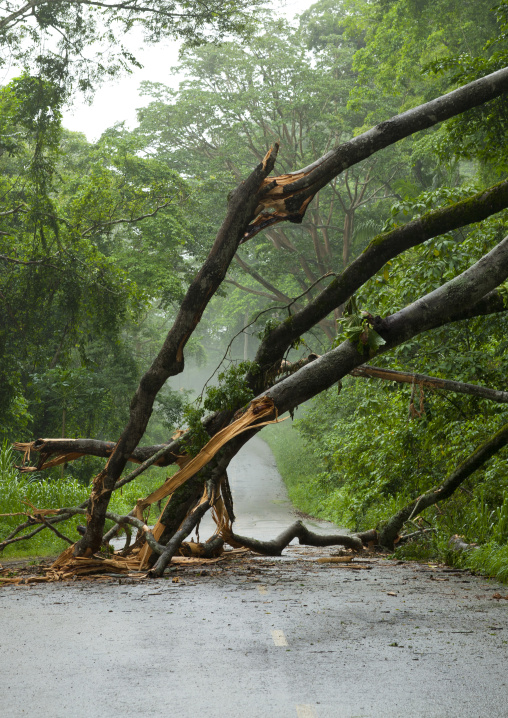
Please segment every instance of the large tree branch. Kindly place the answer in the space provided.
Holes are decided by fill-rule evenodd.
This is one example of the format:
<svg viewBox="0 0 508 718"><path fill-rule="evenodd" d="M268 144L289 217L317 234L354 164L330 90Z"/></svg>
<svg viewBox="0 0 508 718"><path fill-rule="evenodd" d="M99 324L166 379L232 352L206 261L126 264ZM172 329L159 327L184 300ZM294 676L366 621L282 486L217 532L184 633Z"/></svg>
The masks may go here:
<svg viewBox="0 0 508 718"><path fill-rule="evenodd" d="M109 459L115 447L115 443L91 439L62 439L39 439L30 443L14 443L14 449L27 454L33 451L39 453L39 460L35 466L18 467L22 473L27 473L39 471L71 461L86 455L90 455ZM127 461L140 464L146 468L154 463L158 466L166 466L175 462L178 457L177 442L170 442L166 444L142 447L136 447ZM57 455L55 459L50 460L49 456Z"/></svg>
<svg viewBox="0 0 508 718"><path fill-rule="evenodd" d="M367 378L376 378L399 383L418 384L416 385L429 387L433 389L440 389L463 394L470 395L500 403L508 403L508 392L462 382L433 377L417 373L399 371L363 364L351 372L351 376Z"/></svg>
<svg viewBox="0 0 508 718"><path fill-rule="evenodd" d="M321 547L339 545L358 551L362 549L364 545L371 541L377 542L377 534L374 530L362 534L346 535L323 535L317 534L307 529L301 521L297 521L271 541L263 541L241 536L232 532L223 531L223 536L226 541L243 546L263 555L274 556L280 556L282 552L294 538L298 538L300 544Z"/></svg>
<svg viewBox="0 0 508 718"><path fill-rule="evenodd" d="M386 341L377 354L385 353L423 332L437 327L454 320L457 314L471 308L490 292L505 281L508 276L508 236L474 265L436 290L390 316L375 322L374 329ZM356 344L347 340L271 388L264 394L272 399L279 414L292 409L331 386L365 362L365 355L359 351Z"/></svg>
<svg viewBox="0 0 508 718"><path fill-rule="evenodd" d="M337 307L343 304L364 284L390 260L407 250L432 238L472 223L478 222L508 207L508 181L504 181L467 199L450 206L435 210L400 227L375 237L360 256L353 260L349 266L332 280L329 285L302 309L273 329L258 350L255 361L265 371L281 360L289 346ZM260 390L255 376L248 379ZM456 312L465 311L466 305L461 309Z"/></svg>
<svg viewBox="0 0 508 718"><path fill-rule="evenodd" d="M259 215L246 232L244 242L263 229L283 221L301 222L307 207L317 192L339 174L375 153L417 132L431 127L441 122L494 99L508 90L508 67L498 71L466 85L440 97L403 113L381 123L370 130L340 145L317 160L306 168L274 178L267 178L265 182L267 191L260 204Z"/></svg>
<svg viewBox="0 0 508 718"><path fill-rule="evenodd" d="M504 425L489 441L482 444L463 462L451 473L441 486L434 488L408 504L404 507L388 521L381 531L379 537L380 544L389 548L393 548L394 543L405 522L421 513L427 508L451 496L460 485L472 474L483 465L508 443L508 425Z"/></svg>

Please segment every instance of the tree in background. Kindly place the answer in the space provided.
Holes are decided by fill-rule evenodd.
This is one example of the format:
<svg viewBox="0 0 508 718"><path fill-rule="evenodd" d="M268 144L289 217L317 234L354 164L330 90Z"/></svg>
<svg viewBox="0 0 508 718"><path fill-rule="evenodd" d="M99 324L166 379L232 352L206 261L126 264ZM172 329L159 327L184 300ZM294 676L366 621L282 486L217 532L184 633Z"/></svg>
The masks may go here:
<svg viewBox="0 0 508 718"><path fill-rule="evenodd" d="M77 371L93 374L97 388L105 384L97 375L108 375L109 386L123 383L112 379L115 365L126 382L121 393L133 391L129 378L143 367L141 347L148 347L167 318L144 321L142 335L150 328L151 339L137 337L135 353L127 349L126 323L135 332L131 319L145 307L166 307L182 293L180 283L192 266L191 240L181 213L176 208L186 192L179 176L157 160L139 159L139 148L112 129L96 148L89 147L79 136L61 132L61 108L78 92L90 97L100 81L140 64L121 39L141 34L145 42L155 43L165 38L180 39L189 46L249 35L256 4L213 3L72 3L58 2L6 2L0 18L0 67L19 67L20 77L1 90L0 109L1 215L0 302L1 307L0 350L2 356L1 409L2 433L40 431L54 433L55 422L68 430L117 431L115 422L92 424L75 410L85 395L73 398L69 389L40 413L40 401L58 381L59 372ZM170 257L174 271L168 272L156 259L156 253L171 246ZM99 336L108 344L96 351ZM186 259L178 250L186 242ZM138 227L143 218L143 233Z"/></svg>
<svg viewBox="0 0 508 718"><path fill-rule="evenodd" d="M26 75L2 89L0 112L3 125L1 171L0 294L3 309L0 320L2 389L1 413L3 437L12 437L12 433L49 434L93 433L104 438L119 430L126 417L122 397L135 389L136 377L145 364L146 321L138 336L134 322L149 306L167 306L182 295L181 283L191 270L191 241L187 242L189 259L181 258L181 248L187 233L182 206L186 193L185 184L175 172L155 160L138 157L137 148L112 131L93 147L81 135L63 132L57 105L62 99L51 83ZM171 269L160 265L160 252L167 254Z"/></svg>
<svg viewBox="0 0 508 718"><path fill-rule="evenodd" d="M135 32L141 33L144 42L156 43L165 38L182 39L189 45L218 40L232 33L242 36L248 35L257 2L246 5L229 0L225 2L175 2L171 0L140 2L106 2L96 3L85 0L74 2L37 0L27 3L17 0L10 0L3 5L0 20L0 66L18 66L69 91L91 92L102 79L140 65L138 60L124 43L129 44L129 35Z"/></svg>
<svg viewBox="0 0 508 718"><path fill-rule="evenodd" d="M314 158L352 136L363 120L361 113L348 111L347 101L356 76L351 67L356 43L347 40L314 54L305 48L306 28L295 30L286 22L265 13L264 27L244 47L234 43L207 46L187 51L177 71L187 77L177 92L155 83L143 83L143 93L154 98L148 107L139 111L140 124L133 134L145 143L146 150L185 174L196 185L197 235L210 237L219 218L224 196L255 162L259 162L274 141L282 141L279 159L282 171L289 173L312 162ZM237 254L226 281L238 289L258 297L258 307L270 303L287 304L295 294L306 293L299 306L317 293L320 278L347 265L376 227L375 217L395 194L391 184L407 170L407 153L395 152L388 158L367 160L331 181L312 202L299 226L275 224L268 228L253 251L247 243ZM320 326L330 342L335 334L335 320L325 319Z"/></svg>

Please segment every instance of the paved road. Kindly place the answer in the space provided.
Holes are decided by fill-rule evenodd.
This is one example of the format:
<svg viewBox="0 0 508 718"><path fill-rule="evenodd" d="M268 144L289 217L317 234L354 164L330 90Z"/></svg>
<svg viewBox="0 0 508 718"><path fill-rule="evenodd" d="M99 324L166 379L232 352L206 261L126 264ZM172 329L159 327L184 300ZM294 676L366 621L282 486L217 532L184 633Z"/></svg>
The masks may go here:
<svg viewBox="0 0 508 718"><path fill-rule="evenodd" d="M0 589L0 707L5 718L108 718L155 715L189 718L502 718L508 716L506 656L508 645L508 600L493 599L495 594L508 595L508 588L449 569L363 558L356 567L317 563L317 558L337 551L291 547L283 559L239 558L204 568L177 568L163 580L147 582L81 582ZM240 519L268 533L279 529L262 516L246 517ZM233 480L238 497L247 489ZM244 479L251 491L254 479ZM274 514L284 504L274 503Z"/></svg>
<svg viewBox="0 0 508 718"><path fill-rule="evenodd" d="M289 500L285 486L277 469L274 457L269 447L259 436L254 436L229 465L228 473L234 501L236 519L234 527L237 534L265 540L272 539L297 519L294 509ZM340 531L337 526L328 522L305 518L304 522L308 528L319 533L331 533ZM210 519L202 522L200 529L201 538L209 537L215 530L214 522Z"/></svg>

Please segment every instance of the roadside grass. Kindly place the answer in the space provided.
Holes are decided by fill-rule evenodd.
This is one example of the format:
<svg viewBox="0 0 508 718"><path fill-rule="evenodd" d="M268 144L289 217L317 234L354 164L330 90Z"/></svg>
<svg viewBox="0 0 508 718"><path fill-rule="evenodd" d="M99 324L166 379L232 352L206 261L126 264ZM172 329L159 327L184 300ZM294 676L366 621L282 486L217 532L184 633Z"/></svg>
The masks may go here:
<svg viewBox="0 0 508 718"><path fill-rule="evenodd" d="M394 556L399 560L430 561L437 561L461 568L468 569L473 573L508 584L508 544L500 545L494 541L489 542L483 545L461 552L449 550L447 537L437 535L434 540L423 540L407 544L396 549Z"/></svg>
<svg viewBox="0 0 508 718"><path fill-rule="evenodd" d="M503 583L508 583L508 544L500 545L494 542L490 542L470 552L470 555L466 558L465 565L474 572L494 578Z"/></svg>
<svg viewBox="0 0 508 718"><path fill-rule="evenodd" d="M27 519L22 514L30 511L30 504L38 508L60 508L68 506L77 506L87 499L91 489L72 478L45 478L42 474L22 475L14 467L14 451L5 443L0 450L0 543L15 528ZM152 468L114 494L110 504L111 511L121 514L126 514L131 511L138 498L146 496L163 483L165 476L160 469ZM57 555L69 545L48 529L44 529L31 539L11 544L0 554L1 558L16 558ZM55 526L72 540L78 540L79 536L75 527L85 522L85 516L77 516ZM158 508L155 504L146 520L150 523L155 521L158 514ZM38 526L34 525L23 530L22 535L29 533ZM166 474L175 471L172 466Z"/></svg>

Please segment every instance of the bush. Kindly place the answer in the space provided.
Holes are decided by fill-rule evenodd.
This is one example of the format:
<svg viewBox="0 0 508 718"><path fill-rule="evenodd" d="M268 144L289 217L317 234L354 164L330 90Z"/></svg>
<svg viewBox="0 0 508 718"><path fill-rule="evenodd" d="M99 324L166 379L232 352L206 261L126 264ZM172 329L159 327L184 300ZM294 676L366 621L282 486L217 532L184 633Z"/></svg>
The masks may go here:
<svg viewBox="0 0 508 718"><path fill-rule="evenodd" d="M500 545L493 541L470 552L469 556L466 557L466 563L467 567L474 571L506 583L508 583L508 544Z"/></svg>

